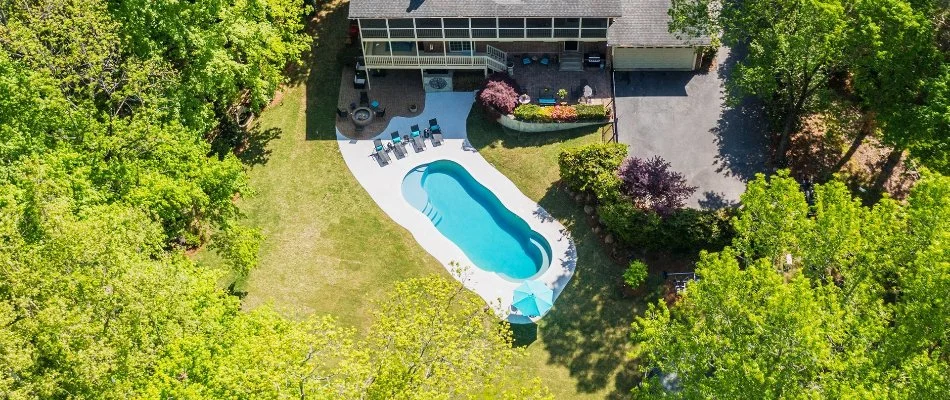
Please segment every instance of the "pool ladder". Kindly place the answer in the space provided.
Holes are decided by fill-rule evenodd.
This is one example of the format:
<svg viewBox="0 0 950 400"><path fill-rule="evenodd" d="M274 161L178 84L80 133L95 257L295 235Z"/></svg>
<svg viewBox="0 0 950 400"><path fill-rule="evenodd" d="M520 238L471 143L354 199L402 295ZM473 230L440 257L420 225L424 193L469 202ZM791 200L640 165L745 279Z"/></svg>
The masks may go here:
<svg viewBox="0 0 950 400"><path fill-rule="evenodd" d="M433 223L436 227L442 220L442 215L433 207L431 203L427 203L422 211Z"/></svg>

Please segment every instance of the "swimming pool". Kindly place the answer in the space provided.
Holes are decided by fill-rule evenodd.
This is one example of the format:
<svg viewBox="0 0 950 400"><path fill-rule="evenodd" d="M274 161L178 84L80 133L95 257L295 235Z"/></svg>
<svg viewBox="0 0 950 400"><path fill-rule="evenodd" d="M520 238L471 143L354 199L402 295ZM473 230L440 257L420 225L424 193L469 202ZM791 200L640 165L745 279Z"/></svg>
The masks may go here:
<svg viewBox="0 0 950 400"><path fill-rule="evenodd" d="M444 236L456 244L477 268L500 274L510 279L520 280L529 278L548 268L551 258L551 247L545 238L530 228L526 221L505 207L491 191L473 178L467 170L456 162L445 160L439 160L413 168L403 179L402 192L407 202L425 215Z"/></svg>

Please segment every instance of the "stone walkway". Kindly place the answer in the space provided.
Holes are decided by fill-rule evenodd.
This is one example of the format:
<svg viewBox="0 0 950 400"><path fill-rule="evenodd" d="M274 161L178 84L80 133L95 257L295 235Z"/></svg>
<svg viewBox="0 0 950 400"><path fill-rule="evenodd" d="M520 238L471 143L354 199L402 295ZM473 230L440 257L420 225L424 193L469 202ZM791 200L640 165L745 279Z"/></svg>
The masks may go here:
<svg viewBox="0 0 950 400"><path fill-rule="evenodd" d="M524 280L515 281L475 267L461 249L439 232L429 219L406 201L403 197L401 189L403 179L413 168L439 160L451 160L463 166L480 183L491 190L507 208L525 220L533 230L544 236L551 246L553 259L549 267L530 279L542 282L554 290L555 299L568 283L574 272L576 261L575 247L564 226L549 216L546 211L525 195L506 177L480 156L467 140L466 121L475 97L471 92L430 93L426 97L425 112L413 118L395 117L378 137L389 143L389 132L398 130L403 136L414 123L427 128L429 118L437 118L445 136L445 143L435 148L428 139L424 151L417 153L407 145L408 155L400 160L391 153L392 162L382 167L371 154L373 150L372 138L361 140L348 138L338 131L337 135L340 151L350 171L383 211L399 224L411 232L421 246L444 265L449 272L454 275L453 261L467 268L463 277L457 277L466 287L479 295L494 308L499 316L515 323L525 323L537 320L510 313L513 292ZM378 249L379 257L386 257L386 249Z"/></svg>

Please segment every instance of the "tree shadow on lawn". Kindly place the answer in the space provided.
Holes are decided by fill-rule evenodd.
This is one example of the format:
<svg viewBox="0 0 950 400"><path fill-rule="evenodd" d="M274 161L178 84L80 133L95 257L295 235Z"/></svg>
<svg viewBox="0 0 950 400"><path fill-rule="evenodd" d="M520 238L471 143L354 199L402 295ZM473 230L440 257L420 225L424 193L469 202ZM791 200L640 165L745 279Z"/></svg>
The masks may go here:
<svg viewBox="0 0 950 400"><path fill-rule="evenodd" d="M316 39L309 55L303 57L304 62L311 68L306 78L306 113L305 136L306 140L336 140L336 114L343 64L351 62L360 51L359 45L354 44L346 45L345 41L348 33L347 6L340 6L338 1L330 5L325 5L321 12L318 24L313 28Z"/></svg>
<svg viewBox="0 0 950 400"><path fill-rule="evenodd" d="M630 378L635 371L624 371L629 365L627 354L630 348L629 332L633 318L645 309L643 299L626 299L621 296L619 281L624 269L608 256L600 240L591 230L582 208L571 200L570 196L558 187L553 185L539 203L570 230L577 249L578 263L573 278L557 300L554 308L539 324L540 337L549 355L549 363L562 364L568 368L571 376L578 380L577 391L591 394L605 388L613 382L614 392L609 397L626 397L636 381Z"/></svg>

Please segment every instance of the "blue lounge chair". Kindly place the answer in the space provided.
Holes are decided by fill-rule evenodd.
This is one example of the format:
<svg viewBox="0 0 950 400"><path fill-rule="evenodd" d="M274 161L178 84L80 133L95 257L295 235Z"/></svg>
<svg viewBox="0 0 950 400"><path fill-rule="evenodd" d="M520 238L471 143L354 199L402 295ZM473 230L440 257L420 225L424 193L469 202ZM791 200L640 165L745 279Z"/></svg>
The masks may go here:
<svg viewBox="0 0 950 400"><path fill-rule="evenodd" d="M401 158L406 157L407 153L405 149L405 143L398 132L398 131L391 133L392 143L394 147L394 153L396 154L397 158Z"/></svg>
<svg viewBox="0 0 950 400"><path fill-rule="evenodd" d="M411 128L410 139L413 145L414 149L417 153L423 151L425 147L424 141L421 135L421 132L418 125L412 125Z"/></svg>
<svg viewBox="0 0 950 400"><path fill-rule="evenodd" d="M386 149L383 145L381 139L374 139L373 141L375 153L374 152L375 157L379 160L381 164L388 164L391 160L387 153Z"/></svg>
<svg viewBox="0 0 950 400"><path fill-rule="evenodd" d="M444 140L443 134L439 125L437 119L434 118L429 120L429 126L430 133L432 137L433 146L438 146L442 144Z"/></svg>

